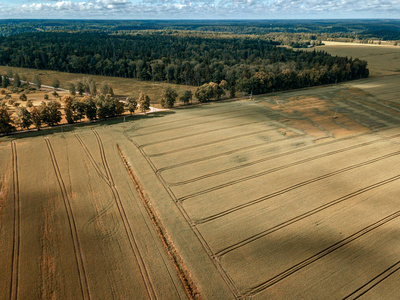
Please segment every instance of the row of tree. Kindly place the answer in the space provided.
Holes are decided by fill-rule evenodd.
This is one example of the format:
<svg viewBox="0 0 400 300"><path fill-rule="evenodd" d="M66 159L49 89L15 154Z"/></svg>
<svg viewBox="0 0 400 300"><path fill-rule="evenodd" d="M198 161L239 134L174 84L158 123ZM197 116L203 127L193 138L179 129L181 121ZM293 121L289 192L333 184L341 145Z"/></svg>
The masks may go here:
<svg viewBox="0 0 400 300"><path fill-rule="evenodd" d="M66 121L71 124L80 121L85 117L89 120L104 119L121 115L127 110L132 114L139 106L140 112L146 112L150 107L150 99L146 94L141 93L138 100L134 99L133 97L129 97L123 102L109 95L99 95L94 98L90 96L79 97L65 96L61 99L64 104L63 109ZM15 130L17 125L23 129L29 129L32 125L39 130L43 125L54 126L58 124L62 119L62 113L61 102L54 100L46 102L44 100L39 106L25 107L18 108L17 117L13 118L5 103L0 105L0 134L7 134Z"/></svg>

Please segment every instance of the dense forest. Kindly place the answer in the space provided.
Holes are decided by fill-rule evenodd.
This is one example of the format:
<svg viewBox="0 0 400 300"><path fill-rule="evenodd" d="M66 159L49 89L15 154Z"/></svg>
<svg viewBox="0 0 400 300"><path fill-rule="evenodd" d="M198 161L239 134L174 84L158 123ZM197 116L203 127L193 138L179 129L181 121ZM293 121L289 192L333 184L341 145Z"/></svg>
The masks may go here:
<svg viewBox="0 0 400 300"><path fill-rule="evenodd" d="M400 20L362 20L358 19L354 20L348 20L0 20L0 35L4 36L28 32L52 32L56 31L73 32L82 31L116 33L130 33L145 30L174 30L183 31L222 32L234 34L247 34L264 35L280 33L287 34L313 34L323 39L344 37L354 39L381 39L400 40Z"/></svg>
<svg viewBox="0 0 400 300"><path fill-rule="evenodd" d="M59 32L25 33L0 38L0 64L9 66L53 70L80 73L133 78L150 81L169 82L197 86L210 82L220 83L224 79L227 83L227 89L256 94L279 90L284 90L337 82L368 77L367 63L358 59L335 57L321 51L296 51L282 47L277 47L275 42L266 39L247 36L200 36L188 34L177 35L160 32L137 34L115 34L84 32L73 33Z"/></svg>

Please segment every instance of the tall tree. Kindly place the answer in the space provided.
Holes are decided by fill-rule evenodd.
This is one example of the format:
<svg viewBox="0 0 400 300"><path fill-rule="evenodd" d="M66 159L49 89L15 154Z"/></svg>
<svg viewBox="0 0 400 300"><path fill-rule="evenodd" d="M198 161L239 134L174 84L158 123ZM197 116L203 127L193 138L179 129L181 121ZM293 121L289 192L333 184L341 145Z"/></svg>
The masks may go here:
<svg viewBox="0 0 400 300"><path fill-rule="evenodd" d="M150 99L146 93L141 92L139 96L138 102L139 102L141 112L145 113L150 107Z"/></svg>
<svg viewBox="0 0 400 300"><path fill-rule="evenodd" d="M74 96L76 95L76 91L75 86L73 83L70 83L69 86L69 91L70 95Z"/></svg>
<svg viewBox="0 0 400 300"><path fill-rule="evenodd" d="M168 87L162 92L161 105L162 107L166 107L170 108L174 106L176 99L178 96L178 95L175 90L170 87Z"/></svg>
<svg viewBox="0 0 400 300"><path fill-rule="evenodd" d="M33 123L31 113L25 107L21 107L23 108L20 108L17 114L18 114L19 122L18 122L21 127L21 128L28 129Z"/></svg>
<svg viewBox="0 0 400 300"><path fill-rule="evenodd" d="M42 83L41 79L39 75L35 74L33 80L34 85L39 89L41 88Z"/></svg>
<svg viewBox="0 0 400 300"><path fill-rule="evenodd" d="M19 76L18 73L15 73L14 76L13 80L14 78L13 85L16 87L20 87L21 85L21 81Z"/></svg>
<svg viewBox="0 0 400 300"><path fill-rule="evenodd" d="M132 97L127 97L126 101L126 105L128 109L128 111L130 112L131 116L137 108L137 103L136 99L135 99Z"/></svg>
<svg viewBox="0 0 400 300"><path fill-rule="evenodd" d="M180 96L180 101L181 101L185 104L190 103L188 102L192 100L193 95L192 91L188 90L187 89L181 97Z"/></svg>
<svg viewBox="0 0 400 300"><path fill-rule="evenodd" d="M37 130L41 130L40 129L42 122L42 117L41 108L39 107L32 107L32 110L30 111L31 115L31 118L33 123L37 129Z"/></svg>
<svg viewBox="0 0 400 300"><path fill-rule="evenodd" d="M52 86L56 89L60 87L60 81L56 78L54 78L53 81Z"/></svg>
<svg viewBox="0 0 400 300"><path fill-rule="evenodd" d="M7 134L15 130L14 121L12 120L9 112L6 105L4 104L2 105L0 105L0 133L3 134Z"/></svg>

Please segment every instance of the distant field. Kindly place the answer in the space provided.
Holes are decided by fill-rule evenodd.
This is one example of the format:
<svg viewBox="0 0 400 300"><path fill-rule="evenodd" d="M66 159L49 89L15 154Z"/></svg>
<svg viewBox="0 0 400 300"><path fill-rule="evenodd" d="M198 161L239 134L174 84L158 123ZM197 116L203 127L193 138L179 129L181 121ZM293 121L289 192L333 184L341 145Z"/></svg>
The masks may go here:
<svg viewBox="0 0 400 300"><path fill-rule="evenodd" d="M345 56L362 59L367 61L371 76L376 76L396 74L400 73L400 46L382 45L374 45L349 43L329 42L324 41L325 45L308 49L309 51L318 50L322 50L327 52L332 55Z"/></svg>
<svg viewBox="0 0 400 300"><path fill-rule="evenodd" d="M44 132L36 137L21 138L15 137L2 138L0 144L1 187L0 198L1 247L0 266L0 289L20 298L44 298L80 295L84 298L123 298L178 299L187 297L180 278L186 278L193 295L199 293L204 299L223 299L250 297L255 299L344 298L398 298L399 262L400 249L397 244L400 215L399 207L400 121L400 75L375 78L334 86L254 98L250 101L215 103L131 118L126 122L113 121L99 125L76 128L64 133ZM154 215L170 243L169 256L152 219ZM182 272L178 273L170 254L177 259Z"/></svg>
<svg viewBox="0 0 400 300"><path fill-rule="evenodd" d="M35 75L40 75L43 85L52 85L54 78L57 78L60 82L61 88L68 89L70 83L76 84L85 77L92 77L98 85L98 89L100 87L101 83L106 82L112 87L116 96L133 96L138 98L141 91L148 94L151 100L152 104L159 104L162 93L165 88L169 86L176 90L179 95L183 94L185 90L190 90L195 91L196 87L181 85L156 82L142 81L129 78L102 76L70 73L47 70L38 70L12 67L11 69L13 73L18 73L20 77L26 76L29 81L32 81ZM10 67L0 66L0 74L6 74Z"/></svg>

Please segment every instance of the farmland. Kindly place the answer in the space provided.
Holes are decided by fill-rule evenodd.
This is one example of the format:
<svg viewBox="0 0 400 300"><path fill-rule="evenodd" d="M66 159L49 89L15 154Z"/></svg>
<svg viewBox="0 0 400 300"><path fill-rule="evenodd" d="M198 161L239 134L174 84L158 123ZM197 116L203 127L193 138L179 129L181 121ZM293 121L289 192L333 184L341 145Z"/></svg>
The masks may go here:
<svg viewBox="0 0 400 300"><path fill-rule="evenodd" d="M371 72L377 76L349 83L268 95L233 101L211 103L140 116L75 127L4 137L0 138L0 270L0 286L4 299L52 298L115 299L184 299L188 298L219 299L250 298L258 299L399 298L400 250L398 246L400 218L399 182L400 144L400 78L395 63L380 63L376 60ZM370 61L382 55L370 55ZM386 48L369 47L378 51Z"/></svg>

